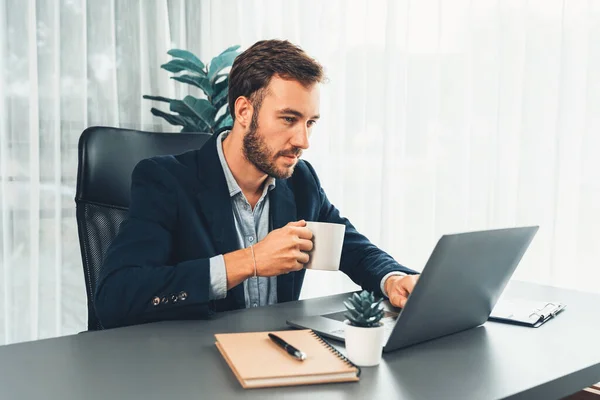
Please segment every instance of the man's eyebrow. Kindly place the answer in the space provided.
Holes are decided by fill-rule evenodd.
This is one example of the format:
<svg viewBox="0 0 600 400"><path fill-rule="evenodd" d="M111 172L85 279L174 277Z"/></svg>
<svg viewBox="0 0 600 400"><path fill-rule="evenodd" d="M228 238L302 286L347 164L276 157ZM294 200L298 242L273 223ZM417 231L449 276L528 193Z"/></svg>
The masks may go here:
<svg viewBox="0 0 600 400"><path fill-rule="evenodd" d="M290 114L295 116L299 118L303 118L305 116L299 111L295 110L291 108L285 108L280 110L279 109L278 114L284 115L282 114ZM320 115L316 115L311 118L312 119L319 119L320 117Z"/></svg>

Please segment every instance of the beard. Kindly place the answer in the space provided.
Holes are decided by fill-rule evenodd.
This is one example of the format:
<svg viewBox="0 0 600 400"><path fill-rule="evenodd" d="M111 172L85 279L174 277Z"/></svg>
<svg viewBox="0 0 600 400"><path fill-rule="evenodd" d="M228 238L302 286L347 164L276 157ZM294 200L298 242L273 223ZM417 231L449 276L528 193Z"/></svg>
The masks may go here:
<svg viewBox="0 0 600 400"><path fill-rule="evenodd" d="M299 148L293 148L290 150L275 152L270 149L263 137L259 131L257 113L256 111L252 118L250 126L243 139L243 150L245 158L254 165L257 169L270 176L280 179L286 179L293 175L295 164L290 167L286 167L282 168L278 167L276 163L279 157L284 156L293 156L300 157L302 150Z"/></svg>

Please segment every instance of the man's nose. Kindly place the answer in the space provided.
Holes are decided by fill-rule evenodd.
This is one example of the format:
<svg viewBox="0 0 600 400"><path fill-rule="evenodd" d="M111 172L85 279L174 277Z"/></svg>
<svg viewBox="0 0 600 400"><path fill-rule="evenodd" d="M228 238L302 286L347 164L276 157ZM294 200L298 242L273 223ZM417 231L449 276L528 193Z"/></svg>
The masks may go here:
<svg viewBox="0 0 600 400"><path fill-rule="evenodd" d="M292 139L291 144L295 147L305 150L306 149L308 149L309 145L309 130L307 126L303 125L296 131Z"/></svg>

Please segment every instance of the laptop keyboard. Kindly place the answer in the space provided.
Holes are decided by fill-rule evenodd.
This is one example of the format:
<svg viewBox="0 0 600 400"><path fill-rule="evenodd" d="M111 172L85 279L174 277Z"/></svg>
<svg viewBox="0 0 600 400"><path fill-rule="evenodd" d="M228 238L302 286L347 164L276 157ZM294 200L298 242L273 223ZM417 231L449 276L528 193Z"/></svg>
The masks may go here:
<svg viewBox="0 0 600 400"><path fill-rule="evenodd" d="M389 336L390 336L393 329L395 325L395 322L397 318L397 314L396 316L382 318L383 325L384 329L384 335L386 341Z"/></svg>

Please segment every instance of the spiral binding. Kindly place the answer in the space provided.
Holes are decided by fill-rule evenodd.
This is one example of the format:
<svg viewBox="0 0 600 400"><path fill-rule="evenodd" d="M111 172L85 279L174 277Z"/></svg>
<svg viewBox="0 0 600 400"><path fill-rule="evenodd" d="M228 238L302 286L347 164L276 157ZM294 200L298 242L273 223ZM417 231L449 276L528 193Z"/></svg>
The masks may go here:
<svg viewBox="0 0 600 400"><path fill-rule="evenodd" d="M342 360L347 364L357 369L358 370L357 377L360 377L361 373L361 368L355 364L346 357L341 353L334 347L323 337L315 331L311 330L310 333L313 335L321 342L333 352L336 356Z"/></svg>

